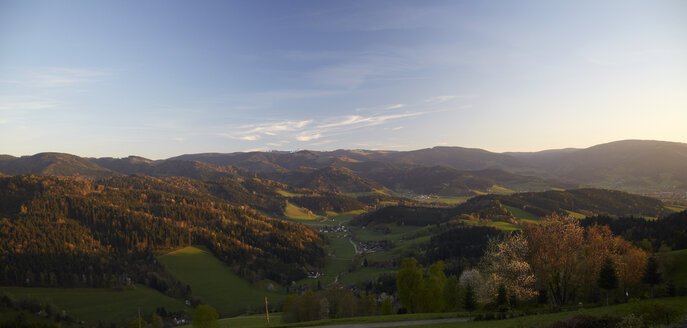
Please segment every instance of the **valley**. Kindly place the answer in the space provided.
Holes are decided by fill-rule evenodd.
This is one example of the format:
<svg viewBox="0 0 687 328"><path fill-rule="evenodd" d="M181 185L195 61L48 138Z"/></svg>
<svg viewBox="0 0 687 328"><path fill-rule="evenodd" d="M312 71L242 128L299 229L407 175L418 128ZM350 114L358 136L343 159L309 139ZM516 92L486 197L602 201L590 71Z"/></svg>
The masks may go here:
<svg viewBox="0 0 687 328"><path fill-rule="evenodd" d="M393 298L395 311L408 311L397 295L396 277L404 261L412 257L425 266L441 261L445 277L457 277L484 264L482 259L492 240L499 240L557 217L572 217L586 229L596 223L609 226L609 232L649 253L657 252L663 274L662 285L670 281L677 295L685 289L683 249L687 249L687 205L681 198L678 184L665 199L654 198L653 185L640 194L625 192L635 187L626 184L616 190L596 188L552 172L531 175L537 154L498 155L476 150L434 148L415 152L340 151L328 152L287 152L186 155L158 162L137 157L88 159L66 154L49 153L17 158L5 156L0 159L0 238L0 257L5 264L0 276L0 292L14 308L50 306L54 313L64 310L67 325L127 324L141 311L146 318L160 317L164 322L189 323L198 304L210 304L222 318L262 313L266 296L275 321L294 322L288 306L304 295L347 292L352 302L363 302L374 294ZM337 317L375 314L339 307ZM244 320L247 326L261 326L259 316ZM241 327L239 318L223 321ZM106 315L99 314L107 307L117 308ZM476 158L459 158L467 153ZM429 163L446 166L423 166ZM572 150L560 153L570 156Z"/></svg>

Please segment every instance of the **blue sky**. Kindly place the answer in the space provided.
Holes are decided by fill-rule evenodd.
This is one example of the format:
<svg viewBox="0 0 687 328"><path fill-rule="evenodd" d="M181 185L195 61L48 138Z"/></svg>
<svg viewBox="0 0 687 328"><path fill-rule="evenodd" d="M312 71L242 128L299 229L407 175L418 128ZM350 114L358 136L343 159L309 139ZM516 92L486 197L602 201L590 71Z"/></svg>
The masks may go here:
<svg viewBox="0 0 687 328"><path fill-rule="evenodd" d="M582 147L622 139L651 139L687 142L687 1L206 1L0 1L0 154L24 155L47 151L67 152L83 156L127 156L132 154L157 159L186 153L313 149L374 149L407 150L443 145L484 148L493 151L532 151L555 148Z"/></svg>

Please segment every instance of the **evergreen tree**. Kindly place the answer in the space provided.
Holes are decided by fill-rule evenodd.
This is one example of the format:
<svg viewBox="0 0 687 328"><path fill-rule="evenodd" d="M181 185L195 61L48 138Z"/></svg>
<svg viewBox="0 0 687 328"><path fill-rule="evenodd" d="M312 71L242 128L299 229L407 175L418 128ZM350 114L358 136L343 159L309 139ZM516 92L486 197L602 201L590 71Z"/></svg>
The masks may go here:
<svg viewBox="0 0 687 328"><path fill-rule="evenodd" d="M653 289L654 291L654 286L663 282L661 274L659 271L659 267L657 259L653 256L649 258L642 278L642 282L646 283L646 284L650 285L650 294L653 299L654 296Z"/></svg>
<svg viewBox="0 0 687 328"><path fill-rule="evenodd" d="M605 260L603 265L600 270L599 275L597 282L598 286L606 291L606 305L609 306L609 295L610 291L618 287L618 278L616 273L616 269L613 261L609 256Z"/></svg>

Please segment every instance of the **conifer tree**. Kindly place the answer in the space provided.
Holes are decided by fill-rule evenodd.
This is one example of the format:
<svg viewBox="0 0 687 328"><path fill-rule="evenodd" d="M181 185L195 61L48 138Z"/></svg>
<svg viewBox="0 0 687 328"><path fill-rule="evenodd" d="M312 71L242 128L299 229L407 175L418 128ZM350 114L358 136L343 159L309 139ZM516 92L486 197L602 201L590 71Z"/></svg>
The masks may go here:
<svg viewBox="0 0 687 328"><path fill-rule="evenodd" d="M609 306L609 295L610 291L618 287L618 278L616 273L616 269L613 260L609 257L607 257L604 262L600 270L599 275L597 282L598 286L606 291L606 305Z"/></svg>
<svg viewBox="0 0 687 328"><path fill-rule="evenodd" d="M650 285L650 295L653 299L654 295L653 290L655 285L662 283L663 281L662 277L659 271L658 272L659 267L657 259L653 256L649 258L642 278L642 282L646 283L646 284Z"/></svg>

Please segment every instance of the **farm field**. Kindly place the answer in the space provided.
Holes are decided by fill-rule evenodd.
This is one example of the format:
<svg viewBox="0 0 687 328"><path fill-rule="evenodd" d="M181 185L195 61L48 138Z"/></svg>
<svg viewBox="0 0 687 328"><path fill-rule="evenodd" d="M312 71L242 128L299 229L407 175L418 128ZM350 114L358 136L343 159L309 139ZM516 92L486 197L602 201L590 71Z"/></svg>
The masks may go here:
<svg viewBox="0 0 687 328"><path fill-rule="evenodd" d="M192 309L184 305L183 301L169 297L150 288L138 285L135 290L117 290L102 288L41 288L19 287L0 287L0 293L7 293L16 297L29 297L39 300L46 300L53 303L73 317L86 322L96 324L100 321L107 322L125 323L136 318L139 308L143 314L153 313L158 307L163 307L170 312L184 311L192 314Z"/></svg>
<svg viewBox="0 0 687 328"><path fill-rule="evenodd" d="M266 282L265 286L272 284L274 291L265 290L251 284L237 275L226 265L216 258L208 251L199 247L187 247L177 251L158 257L159 262L163 264L170 272L183 282L191 286L192 295L215 307L221 316L229 316L254 311L258 311L264 307L264 299L266 295L272 304L280 304L286 296L278 291L282 291L282 287L273 282Z"/></svg>

